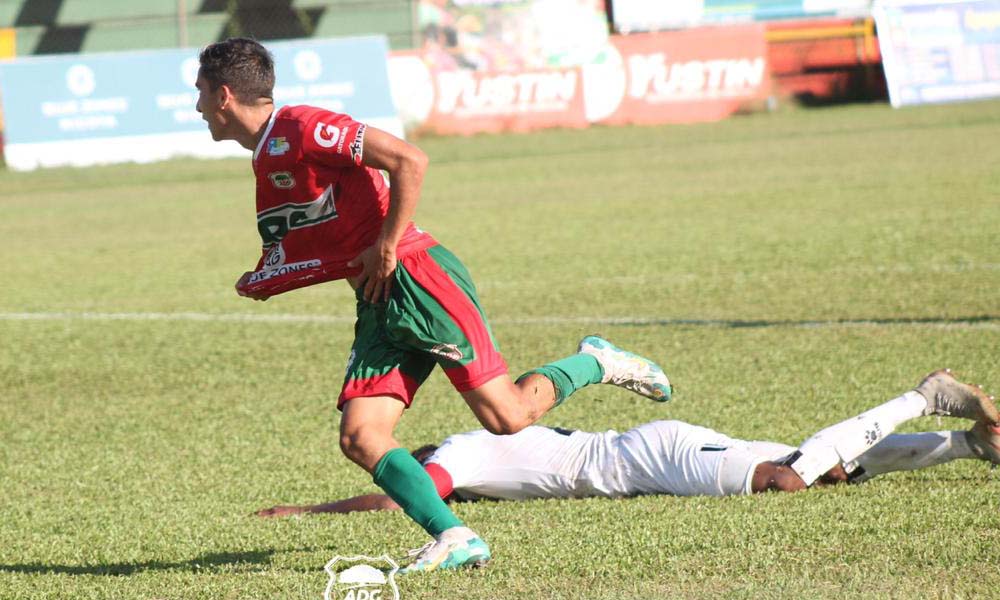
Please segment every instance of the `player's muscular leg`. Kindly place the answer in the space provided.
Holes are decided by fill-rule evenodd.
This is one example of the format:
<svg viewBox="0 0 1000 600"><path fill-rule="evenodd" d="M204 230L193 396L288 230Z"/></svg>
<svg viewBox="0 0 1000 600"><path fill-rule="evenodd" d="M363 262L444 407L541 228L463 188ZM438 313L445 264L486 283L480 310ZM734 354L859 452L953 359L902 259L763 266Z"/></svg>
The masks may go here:
<svg viewBox="0 0 1000 600"><path fill-rule="evenodd" d="M515 384L508 375L499 376L472 390L462 393L463 398L486 430L499 435L513 434L534 423L555 404L556 394L552 381L542 375L528 375Z"/></svg>
<svg viewBox="0 0 1000 600"><path fill-rule="evenodd" d="M340 445L343 452L348 458L371 473L379 460L389 451L400 446L393 437L394 429L405 407L401 401L391 396L353 398L344 405L340 425Z"/></svg>

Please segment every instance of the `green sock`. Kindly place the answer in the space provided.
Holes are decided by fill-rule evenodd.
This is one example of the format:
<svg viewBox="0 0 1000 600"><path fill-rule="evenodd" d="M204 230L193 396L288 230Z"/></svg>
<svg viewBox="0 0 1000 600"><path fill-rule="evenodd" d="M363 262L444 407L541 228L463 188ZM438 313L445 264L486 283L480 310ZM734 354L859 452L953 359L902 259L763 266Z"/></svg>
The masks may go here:
<svg viewBox="0 0 1000 600"><path fill-rule="evenodd" d="M404 448L396 448L386 453L375 466L373 477L374 483L384 490L388 496L401 506L405 513L432 536L436 536L448 528L464 525L440 497L433 481L417 460Z"/></svg>
<svg viewBox="0 0 1000 600"><path fill-rule="evenodd" d="M533 374L539 374L551 380L556 390L556 405L561 404L569 395L587 385L601 382L603 375L603 370L595 357L588 354L575 354L570 356L529 371L519 377L518 382Z"/></svg>

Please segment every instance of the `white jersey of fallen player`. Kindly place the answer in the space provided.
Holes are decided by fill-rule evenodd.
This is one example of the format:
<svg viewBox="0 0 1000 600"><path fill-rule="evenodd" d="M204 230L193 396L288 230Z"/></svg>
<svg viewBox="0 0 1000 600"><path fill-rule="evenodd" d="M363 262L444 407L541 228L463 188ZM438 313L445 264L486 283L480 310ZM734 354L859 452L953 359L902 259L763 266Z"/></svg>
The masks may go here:
<svg viewBox="0 0 1000 600"><path fill-rule="evenodd" d="M426 462L438 464L450 474L455 494L462 499L488 498L518 500L541 498L587 497L596 496L613 497L643 494L702 495L722 496L749 493L753 471L760 462L779 459L793 452L794 447L768 442L749 442L735 439L709 429L677 421L656 421L632 429L622 434L612 431L597 433L558 430L537 426L529 427L514 435L498 436L482 430L450 436Z"/></svg>
<svg viewBox="0 0 1000 600"><path fill-rule="evenodd" d="M451 475L455 495L463 499L488 498L518 500L527 499L602 496L619 496L627 494L615 458L617 454L615 443L620 434L614 431L599 433L557 430L546 427L530 426L514 435L500 436L481 430L449 436L426 462L438 464Z"/></svg>

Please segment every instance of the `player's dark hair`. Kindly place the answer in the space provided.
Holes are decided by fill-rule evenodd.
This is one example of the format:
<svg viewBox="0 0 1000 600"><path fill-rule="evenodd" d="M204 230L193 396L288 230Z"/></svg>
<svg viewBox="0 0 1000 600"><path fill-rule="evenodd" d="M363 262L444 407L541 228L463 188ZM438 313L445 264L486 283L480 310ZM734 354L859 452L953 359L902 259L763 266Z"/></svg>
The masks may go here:
<svg viewBox="0 0 1000 600"><path fill-rule="evenodd" d="M273 99L273 89L275 81L273 57L265 47L255 40L244 38L230 38L224 41L211 44L205 47L199 55L200 73L208 83L211 91L215 91L222 85L227 85L241 102L250 103L262 98Z"/></svg>
<svg viewBox="0 0 1000 600"><path fill-rule="evenodd" d="M424 464L427 459L431 457L438 448L437 445L429 444L416 449L411 452L411 456L415 459L422 465Z"/></svg>

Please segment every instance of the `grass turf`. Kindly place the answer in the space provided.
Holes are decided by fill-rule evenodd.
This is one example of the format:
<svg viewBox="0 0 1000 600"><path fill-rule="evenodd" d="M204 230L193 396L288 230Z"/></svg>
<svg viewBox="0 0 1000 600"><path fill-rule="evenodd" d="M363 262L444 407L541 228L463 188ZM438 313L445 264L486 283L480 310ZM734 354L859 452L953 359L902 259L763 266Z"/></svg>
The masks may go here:
<svg viewBox="0 0 1000 600"><path fill-rule="evenodd" d="M584 429L624 428L661 417L688 420L740 437L798 443L813 431L911 388L925 372L943 366L1000 390L999 146L1000 102L895 110L879 105L760 114L706 125L540 132L535 134L422 140L433 161L416 221L462 257L476 279L485 307L514 373L570 352L582 335L595 331L662 362L678 389L674 401L662 406L602 385L581 391L543 422ZM255 304L235 296L231 284L256 258L251 177L247 161L175 161L158 165L0 174L0 230L5 288L0 300L0 485L5 497L0 530L0 598L320 598L327 581L322 566L334 555L400 553L425 541L423 533L398 513L261 520L249 514L276 503L318 502L376 490L338 451L334 405L352 335L353 296L345 284L326 284ZM398 579L402 598L841 597L986 597L999 595L1000 477L981 463L964 461L921 472L890 475L862 486L725 499L653 497L459 505L455 511L489 540L496 558L487 570ZM435 373L398 429L399 440L412 447L477 425L441 373ZM960 421L920 419L904 430L964 428Z"/></svg>

